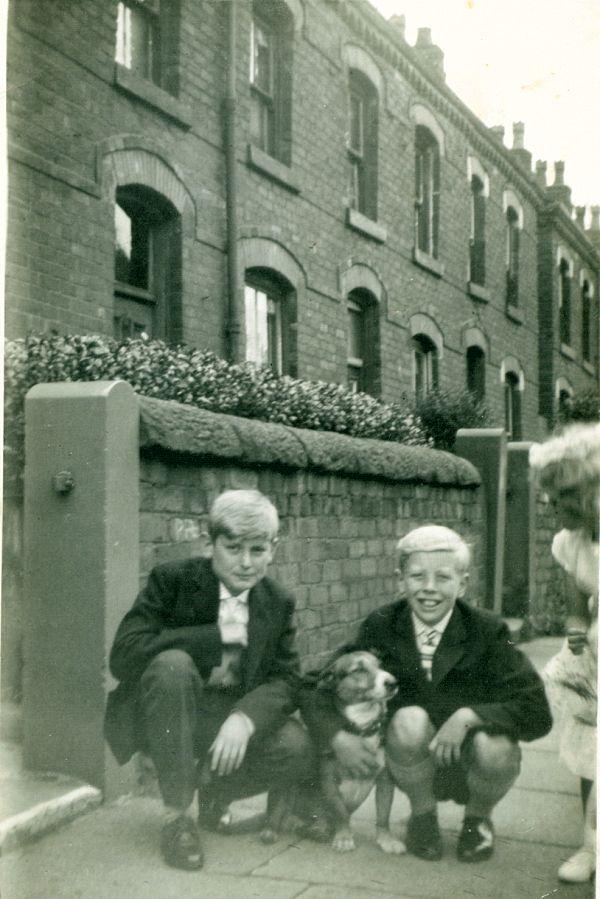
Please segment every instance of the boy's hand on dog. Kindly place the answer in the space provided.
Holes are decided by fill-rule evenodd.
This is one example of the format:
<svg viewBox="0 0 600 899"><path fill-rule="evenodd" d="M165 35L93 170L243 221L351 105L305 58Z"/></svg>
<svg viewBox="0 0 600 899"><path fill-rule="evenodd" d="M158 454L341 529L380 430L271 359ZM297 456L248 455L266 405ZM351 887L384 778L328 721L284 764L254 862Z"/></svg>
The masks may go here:
<svg viewBox="0 0 600 899"><path fill-rule="evenodd" d="M342 730L335 735L332 741L332 748L341 767L347 772L349 776L361 778L371 776L377 773L380 767L376 752L364 742L360 736Z"/></svg>
<svg viewBox="0 0 600 899"><path fill-rule="evenodd" d="M214 742L210 747L211 759L211 771L220 776L226 776L239 768L244 759L248 743L254 731L254 726L251 720L243 713L234 710L229 716L221 727Z"/></svg>
<svg viewBox="0 0 600 899"><path fill-rule="evenodd" d="M430 752L434 755L436 763L441 766L448 766L454 762L459 762L462 744L469 731L483 722L472 709L465 707L455 711L440 728L429 745Z"/></svg>

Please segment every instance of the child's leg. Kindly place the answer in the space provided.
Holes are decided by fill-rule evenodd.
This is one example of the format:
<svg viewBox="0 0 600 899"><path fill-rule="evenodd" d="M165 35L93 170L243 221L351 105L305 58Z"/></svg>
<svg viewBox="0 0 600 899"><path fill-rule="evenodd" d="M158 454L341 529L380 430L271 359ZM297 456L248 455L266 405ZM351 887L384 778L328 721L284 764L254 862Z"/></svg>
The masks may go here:
<svg viewBox="0 0 600 899"><path fill-rule="evenodd" d="M595 870L596 864L596 784L592 783L590 789L584 816L584 832L583 845L577 852L561 865L558 872L559 879L566 882L587 882L592 876Z"/></svg>
<svg viewBox="0 0 600 899"><path fill-rule="evenodd" d="M467 767L467 782L469 790L469 800L465 808L465 817L489 817L493 808L506 794L517 778L520 768L520 750L518 745L505 736L501 735L492 736L479 730L474 736L466 751L464 761Z"/></svg>
<svg viewBox="0 0 600 899"><path fill-rule="evenodd" d="M393 779L397 785L409 798L413 815L419 815L436 810L433 787L435 768L429 749L429 745L435 734L434 728L425 710L420 707L414 706L400 709L393 717L388 730L386 741L386 752L388 767Z"/></svg>

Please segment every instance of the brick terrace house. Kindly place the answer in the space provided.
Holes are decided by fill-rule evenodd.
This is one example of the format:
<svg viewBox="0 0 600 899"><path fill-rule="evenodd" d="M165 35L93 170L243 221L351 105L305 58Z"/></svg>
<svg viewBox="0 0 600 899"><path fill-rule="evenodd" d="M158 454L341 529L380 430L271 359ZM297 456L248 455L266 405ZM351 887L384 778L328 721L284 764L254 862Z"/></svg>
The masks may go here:
<svg viewBox="0 0 600 899"><path fill-rule="evenodd" d="M512 149L505 148L501 131L485 127L445 84L442 53L423 28L413 48L405 42L401 17L387 22L364 0L205 0L13 0L9 14L9 227L5 332L11 338L42 330L124 336L142 333L204 347L235 360L248 359L300 377L337 381L390 400L440 387L467 385L490 405L496 424L505 424L513 439L541 438L570 392L598 384L599 209L593 209L591 228L584 228L584 209L574 216L560 163L552 186L545 185L545 162L534 173L520 123L515 125Z"/></svg>

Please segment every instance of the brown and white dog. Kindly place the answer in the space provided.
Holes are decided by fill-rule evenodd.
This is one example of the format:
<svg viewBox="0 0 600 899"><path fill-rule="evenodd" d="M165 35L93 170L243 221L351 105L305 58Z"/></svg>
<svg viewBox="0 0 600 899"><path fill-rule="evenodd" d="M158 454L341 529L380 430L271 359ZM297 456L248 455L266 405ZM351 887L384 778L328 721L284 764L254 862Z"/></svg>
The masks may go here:
<svg viewBox="0 0 600 899"><path fill-rule="evenodd" d="M406 852L404 844L392 836L389 829L389 821L395 785L385 764L385 753L382 745L387 703L397 690L395 677L380 668L379 660L372 653L361 651L344 654L339 657L319 675L316 689L331 692L332 706L346 719L348 731L361 737L376 753L380 766L378 773L364 778L350 778L342 770L333 752L325 756L320 762L320 775L322 794L328 816L333 826L333 848L340 852L352 851L355 847L350 825L351 814L365 801L375 783L376 789L376 841L384 852L398 854Z"/></svg>

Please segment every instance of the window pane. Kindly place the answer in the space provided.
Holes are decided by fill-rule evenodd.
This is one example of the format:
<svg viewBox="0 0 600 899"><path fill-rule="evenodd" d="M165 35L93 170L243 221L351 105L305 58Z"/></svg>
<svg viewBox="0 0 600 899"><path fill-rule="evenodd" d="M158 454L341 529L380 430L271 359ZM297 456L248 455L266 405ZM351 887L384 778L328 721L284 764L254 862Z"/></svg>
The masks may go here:
<svg viewBox="0 0 600 899"><path fill-rule="evenodd" d="M282 373L282 358L281 312L279 303L271 298L267 298L267 360L268 364L277 375Z"/></svg>
<svg viewBox="0 0 600 899"><path fill-rule="evenodd" d="M256 21L253 21L252 30L252 51L251 74L251 82L264 93L270 96L272 95L273 39L272 33L267 30L264 26Z"/></svg>
<svg viewBox="0 0 600 899"><path fill-rule="evenodd" d="M353 93L350 98L350 148L357 154L363 156L363 142L364 104L362 98Z"/></svg>
<svg viewBox="0 0 600 899"><path fill-rule="evenodd" d="M156 24L155 17L150 10L143 9L138 6L120 2L118 6L117 19L116 61L121 64L131 69L144 78L153 78L153 57L155 48L156 36L155 32Z"/></svg>
<svg viewBox="0 0 600 899"><path fill-rule="evenodd" d="M364 333L364 324L362 310L350 307L348 309L348 356L354 359L363 360Z"/></svg>
<svg viewBox="0 0 600 899"><path fill-rule="evenodd" d="M124 283L130 283L130 272L132 241L132 223L130 218L124 210L117 204L115 204L115 279Z"/></svg>

